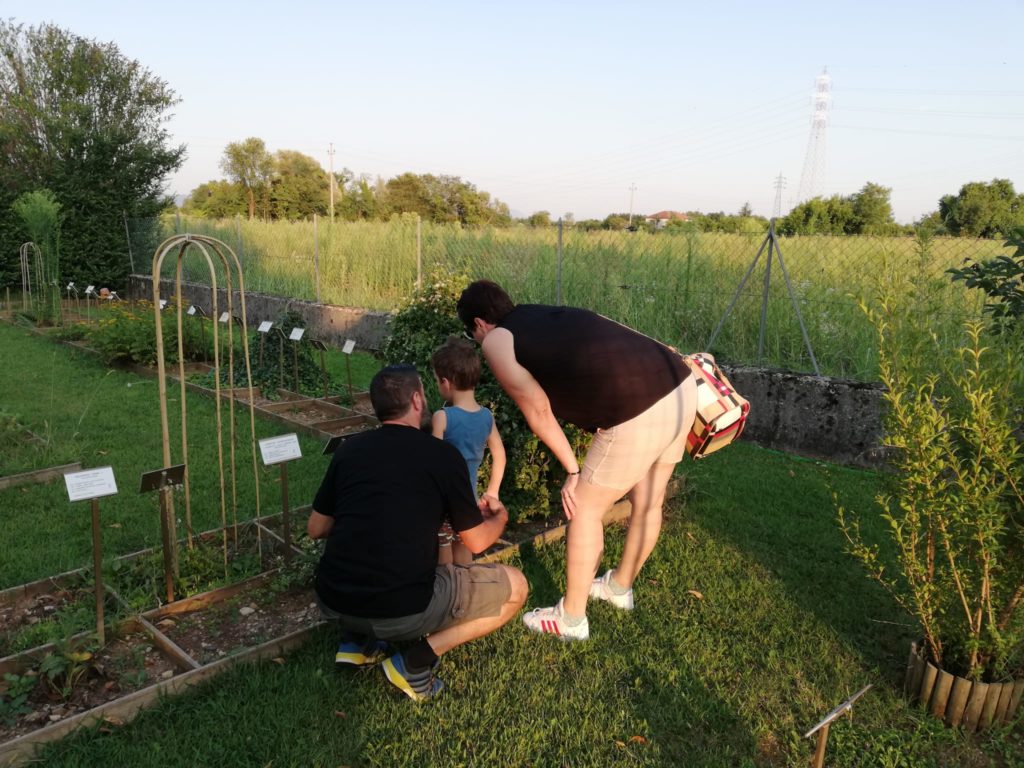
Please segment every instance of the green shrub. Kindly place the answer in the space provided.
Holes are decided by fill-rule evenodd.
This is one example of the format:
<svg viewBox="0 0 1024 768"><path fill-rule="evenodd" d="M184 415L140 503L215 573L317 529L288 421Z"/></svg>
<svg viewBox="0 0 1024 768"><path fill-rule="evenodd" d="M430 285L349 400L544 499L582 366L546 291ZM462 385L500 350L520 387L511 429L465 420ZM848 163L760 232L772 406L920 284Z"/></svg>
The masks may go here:
<svg viewBox="0 0 1024 768"><path fill-rule="evenodd" d="M913 298L916 291L900 292L900 285L914 281L893 270L887 275L876 307L863 307L877 334L882 383L886 386L886 438L895 471L891 491L876 498L895 550L896 571L890 573L877 545L864 541L857 516L839 507L838 520L850 551L921 625L929 658L947 671L977 680L999 681L1024 672L1024 613L1018 609L1024 593L1024 447L1019 430L1021 369L1017 355L994 339L985 339L980 321L969 322L954 357L944 359L936 339L927 337L930 317Z"/></svg>
<svg viewBox="0 0 1024 768"><path fill-rule="evenodd" d="M109 302L98 324L90 333L90 342L105 355L108 360L125 359L146 365L155 365L157 360L156 325L152 302L141 301L133 304L122 302ZM199 360L211 353L203 347L203 337L198 323L203 321L185 317L183 324L183 352L186 361ZM164 344L165 363L177 363L177 336L176 307L172 299L168 304L161 321ZM211 340L213 334L206 334Z"/></svg>
<svg viewBox="0 0 1024 768"><path fill-rule="evenodd" d="M1015 330L1024 331L1024 227L1017 227L1005 242L1004 247L1015 249L1013 255L1001 255L982 261L966 258L967 267L947 270L954 281L963 281L967 287L982 289L988 298L983 311L990 316L993 332L1006 333Z"/></svg>
<svg viewBox="0 0 1024 768"><path fill-rule="evenodd" d="M299 313L287 310L274 321L274 328L280 328L285 336L275 331L266 335L251 330L249 338L250 369L252 376L252 386L261 388L263 395L269 399L277 399L277 388L281 387L315 397L324 396L324 373L320 366L319 357L308 342L308 336L298 343L286 339L295 327L305 327L305 321ZM240 343L235 355L233 383L235 387L246 387L248 380ZM227 387L229 383L227 360L222 356L221 385ZM213 388L214 375L211 371L207 376L196 379L198 383ZM336 388L328 371L327 376L328 392L337 393ZM259 353L261 337L264 345L262 365ZM295 381L296 353L298 366L298 385Z"/></svg>
<svg viewBox="0 0 1024 768"><path fill-rule="evenodd" d="M512 520L556 516L561 513L560 488L565 475L546 447L533 434L515 403L504 392L485 364L476 397L479 403L491 409L506 450L507 462L501 495ZM470 280L464 275L438 275L431 277L393 317L389 335L381 351L385 364L412 363L420 370L430 406L435 409L443 405L434 380L430 360L433 353L450 335L463 333L464 329L456 314L455 308L459 296ZM571 444L580 454L588 438L584 433L568 425L564 425ZM490 470L490 457L488 453L480 472L481 485L485 486Z"/></svg>

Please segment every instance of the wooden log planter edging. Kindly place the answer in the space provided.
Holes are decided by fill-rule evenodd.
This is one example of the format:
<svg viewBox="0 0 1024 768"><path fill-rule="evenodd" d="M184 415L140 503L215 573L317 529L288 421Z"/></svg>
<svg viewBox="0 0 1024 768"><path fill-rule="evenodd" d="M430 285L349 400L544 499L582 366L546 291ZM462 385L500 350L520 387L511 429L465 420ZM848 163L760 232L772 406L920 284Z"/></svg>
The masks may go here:
<svg viewBox="0 0 1024 768"><path fill-rule="evenodd" d="M81 461L61 465L0 477L0 491L22 485L50 482L62 478L65 473L76 472L82 469Z"/></svg>
<svg viewBox="0 0 1024 768"><path fill-rule="evenodd" d="M981 731L1010 722L1016 716L1024 690L1024 680L989 683L968 680L937 668L931 661L925 658L923 641L912 642L905 678L905 691L912 701L919 704L951 727L963 726L967 732Z"/></svg>
<svg viewBox="0 0 1024 768"><path fill-rule="evenodd" d="M321 620L282 636L207 664L200 664L158 627L160 621L211 606L266 584L277 571L271 570L233 584L179 600L125 619L111 630L111 636L118 637L132 631L143 632L175 668L173 676L84 712L50 724L0 745L0 766L15 766L31 761L39 747L62 738L78 729L106 721L118 724L126 722L147 708L157 705L162 697L179 694L241 664L275 658L300 647L311 635L327 623ZM0 603L39 594L85 573L85 568L0 591ZM568 527L564 524L545 531L526 542L511 544L487 556L478 558L476 562L496 562L510 559L524 544L539 547L563 539ZM31 649L0 660L0 673L9 672L18 673L36 664L53 648L52 644ZM629 517L630 503L624 500L614 505L604 517L605 524L624 521ZM283 544L277 532L262 523L271 523L280 515L270 515L257 523L268 540ZM135 559L155 551L148 549L126 555L119 559ZM669 487L669 497L677 493L681 483L675 480ZM90 633L84 632L72 638L72 643L86 641ZM203 532L199 537L217 537L222 529ZM123 602L117 593L108 588L119 601Z"/></svg>

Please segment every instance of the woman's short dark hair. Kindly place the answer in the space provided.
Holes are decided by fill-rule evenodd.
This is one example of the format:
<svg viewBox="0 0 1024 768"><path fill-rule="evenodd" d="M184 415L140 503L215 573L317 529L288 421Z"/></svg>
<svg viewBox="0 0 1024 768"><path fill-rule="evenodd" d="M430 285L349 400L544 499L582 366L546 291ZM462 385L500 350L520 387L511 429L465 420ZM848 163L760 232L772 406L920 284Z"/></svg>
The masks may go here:
<svg viewBox="0 0 1024 768"><path fill-rule="evenodd" d="M387 421L401 417L407 412L412 402L412 394L421 391L422 382L414 365L406 364L395 364L381 369L373 378L370 385L370 400L377 418L381 421Z"/></svg>
<svg viewBox="0 0 1024 768"><path fill-rule="evenodd" d="M464 339L450 335L445 344L434 352L431 362L434 372L438 378L448 379L457 390L467 390L474 389L479 382L481 371L481 365L475 345Z"/></svg>
<svg viewBox="0 0 1024 768"><path fill-rule="evenodd" d="M475 318L479 318L488 323L497 325L515 306L508 294L495 282L488 280L479 280L470 284L462 293L457 303L457 314L469 333L473 332Z"/></svg>

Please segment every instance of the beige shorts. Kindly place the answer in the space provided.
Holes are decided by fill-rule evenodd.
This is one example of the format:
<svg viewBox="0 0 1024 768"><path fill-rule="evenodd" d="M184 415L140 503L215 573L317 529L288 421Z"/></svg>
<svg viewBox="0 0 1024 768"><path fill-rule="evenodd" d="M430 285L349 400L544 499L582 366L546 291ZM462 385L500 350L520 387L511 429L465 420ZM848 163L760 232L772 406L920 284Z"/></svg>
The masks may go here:
<svg viewBox="0 0 1024 768"><path fill-rule="evenodd" d="M696 416L696 380L691 374L678 387L638 416L608 429L597 429L582 467L582 478L595 485L627 491L644 478L655 464L677 464L685 452L686 439Z"/></svg>

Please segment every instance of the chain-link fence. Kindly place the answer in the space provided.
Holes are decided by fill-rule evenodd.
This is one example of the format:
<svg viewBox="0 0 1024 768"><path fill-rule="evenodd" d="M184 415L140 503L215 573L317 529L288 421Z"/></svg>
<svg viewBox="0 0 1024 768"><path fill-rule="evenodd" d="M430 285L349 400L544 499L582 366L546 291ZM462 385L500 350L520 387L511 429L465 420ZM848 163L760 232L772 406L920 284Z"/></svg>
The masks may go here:
<svg viewBox="0 0 1024 768"><path fill-rule="evenodd" d="M438 274L496 279L517 302L559 303L590 308L684 350L706 349L720 324L710 351L732 363L762 363L799 371L813 371L800 321L822 374L870 380L877 373L874 334L858 304L874 295L887 269L909 270L929 301L939 308L940 326L932 329L943 339L959 335L964 320L979 316L984 297L951 281L945 270L962 264L965 258L986 259L1004 252L1001 241L949 238L801 236L778 239L770 261L763 234L731 234L678 231L643 232L581 231L569 227L464 229L455 225L435 225L407 216L388 222L261 222L238 219L215 221L174 217L128 222L136 271L147 275L157 244L175 232L212 235L232 247L242 263L247 290L349 306L395 311L420 281ZM188 257L182 272L186 280L209 283L209 268L201 258ZM174 260L166 259L164 276L173 276Z"/></svg>

